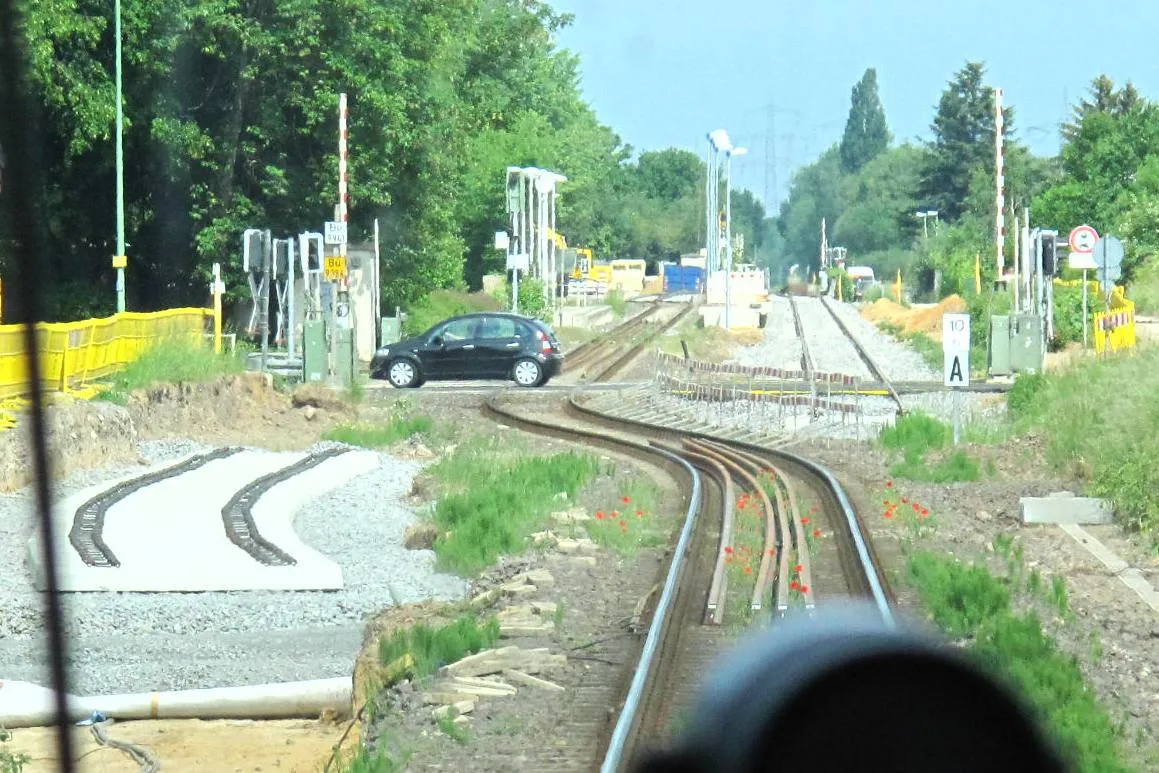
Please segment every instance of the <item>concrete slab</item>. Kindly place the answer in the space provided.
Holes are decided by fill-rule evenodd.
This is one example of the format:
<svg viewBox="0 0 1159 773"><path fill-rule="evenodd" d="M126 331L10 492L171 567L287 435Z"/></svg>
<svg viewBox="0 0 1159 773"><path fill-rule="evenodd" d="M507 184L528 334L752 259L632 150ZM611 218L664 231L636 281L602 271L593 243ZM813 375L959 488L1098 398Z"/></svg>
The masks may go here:
<svg viewBox="0 0 1159 773"><path fill-rule="evenodd" d="M1130 565L1080 526L1073 524L1064 524L1059 527L1095 557L1113 574L1156 612L1159 612L1159 593L1148 581L1142 571Z"/></svg>
<svg viewBox="0 0 1159 773"><path fill-rule="evenodd" d="M1108 502L1101 499L1076 496L1068 492L1061 492L1047 497L1026 497L1020 498L1021 517L1024 524L1063 524L1100 525L1113 523L1113 512Z"/></svg>
<svg viewBox="0 0 1159 773"><path fill-rule="evenodd" d="M251 590L337 590L343 588L341 567L300 541L293 529L293 517L303 503L379 465L377 453L355 450L330 459L268 490L252 507L253 520L261 536L293 557L297 563L289 566L265 566L227 539L221 511L235 493L253 480L302 460L306 454L245 451L229 457L212 461L188 473L147 486L112 506L105 517L103 539L122 565L118 567L95 567L85 564L67 539L76 509L93 496L135 476L83 490L59 503L52 517L59 553L60 589L67 592L117 591L122 592L195 592ZM44 590L40 540L36 535L29 542L29 558L37 588ZM172 465L168 463L144 470L145 475Z"/></svg>
<svg viewBox="0 0 1159 773"><path fill-rule="evenodd" d="M730 327L735 328L758 328L760 323L760 311L746 306L739 306L735 305L730 308ZM698 311L705 326L724 326L724 306L711 306L707 305L700 307Z"/></svg>

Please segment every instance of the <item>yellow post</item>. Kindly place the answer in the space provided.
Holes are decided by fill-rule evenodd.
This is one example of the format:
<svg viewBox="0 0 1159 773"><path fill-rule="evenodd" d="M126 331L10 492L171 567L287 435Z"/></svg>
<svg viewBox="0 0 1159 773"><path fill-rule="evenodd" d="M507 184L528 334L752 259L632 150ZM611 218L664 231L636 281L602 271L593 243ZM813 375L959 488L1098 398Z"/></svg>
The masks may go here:
<svg viewBox="0 0 1159 773"><path fill-rule="evenodd" d="M220 279L220 263L214 263L213 268L213 275L214 279L212 288L214 307L213 313L214 319L214 350L215 354L221 354L222 346L222 294L224 290L224 285Z"/></svg>
<svg viewBox="0 0 1159 773"><path fill-rule="evenodd" d="M981 255L976 254L975 269L975 286L977 295L981 293L980 257Z"/></svg>

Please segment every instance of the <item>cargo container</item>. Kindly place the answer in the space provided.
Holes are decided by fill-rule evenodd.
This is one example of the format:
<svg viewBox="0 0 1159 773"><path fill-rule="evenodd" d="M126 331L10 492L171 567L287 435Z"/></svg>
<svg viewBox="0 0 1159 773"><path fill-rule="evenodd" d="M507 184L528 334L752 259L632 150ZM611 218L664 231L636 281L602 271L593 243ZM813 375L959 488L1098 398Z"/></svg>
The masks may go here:
<svg viewBox="0 0 1159 773"><path fill-rule="evenodd" d="M678 266L671 264L665 264L663 273L664 281L664 293L702 293L704 289L704 282L705 272L703 268L692 266Z"/></svg>

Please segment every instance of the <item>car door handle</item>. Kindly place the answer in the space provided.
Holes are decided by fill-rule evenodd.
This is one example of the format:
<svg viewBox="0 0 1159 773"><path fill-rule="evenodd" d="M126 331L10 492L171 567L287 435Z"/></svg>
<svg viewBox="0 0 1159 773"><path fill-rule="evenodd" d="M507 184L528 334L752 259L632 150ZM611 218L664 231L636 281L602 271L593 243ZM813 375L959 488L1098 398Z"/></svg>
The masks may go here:
<svg viewBox="0 0 1159 773"><path fill-rule="evenodd" d="M476 346L472 344L467 344L462 347L465 350L473 350Z"/></svg>
<svg viewBox="0 0 1159 773"><path fill-rule="evenodd" d="M505 346L508 348L517 348L521 345L517 342L511 342L513 343L509 343Z"/></svg>

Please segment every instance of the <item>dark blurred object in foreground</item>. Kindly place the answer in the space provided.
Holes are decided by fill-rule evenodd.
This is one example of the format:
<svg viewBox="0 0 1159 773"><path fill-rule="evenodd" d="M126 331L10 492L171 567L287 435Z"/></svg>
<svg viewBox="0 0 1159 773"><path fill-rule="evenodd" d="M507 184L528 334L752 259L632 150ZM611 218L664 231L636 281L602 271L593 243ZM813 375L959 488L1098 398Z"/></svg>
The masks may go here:
<svg viewBox="0 0 1159 773"><path fill-rule="evenodd" d="M709 684L678 746L651 756L635 769L642 773L784 771L816 773L851 773L855 771L888 771L892 773L1054 773L1066 770L1019 699L942 642L913 631L889 629L872 608L854 605L836 609L827 608L821 617L788 619L739 646L722 666L708 676Z"/></svg>

